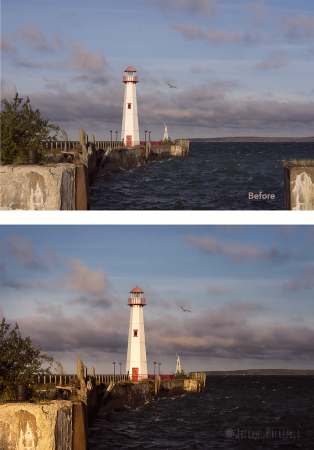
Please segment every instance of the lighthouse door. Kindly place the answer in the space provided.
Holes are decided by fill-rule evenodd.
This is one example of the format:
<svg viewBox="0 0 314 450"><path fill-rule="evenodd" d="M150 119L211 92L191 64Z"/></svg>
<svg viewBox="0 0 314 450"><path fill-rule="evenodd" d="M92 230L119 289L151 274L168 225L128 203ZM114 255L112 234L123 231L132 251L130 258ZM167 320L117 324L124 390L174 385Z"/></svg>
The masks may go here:
<svg viewBox="0 0 314 450"><path fill-rule="evenodd" d="M140 369L136 368L133 367L132 370L132 381L138 381L138 370Z"/></svg>
<svg viewBox="0 0 314 450"><path fill-rule="evenodd" d="M132 135L127 135L126 138L126 146L128 147L132 147Z"/></svg>

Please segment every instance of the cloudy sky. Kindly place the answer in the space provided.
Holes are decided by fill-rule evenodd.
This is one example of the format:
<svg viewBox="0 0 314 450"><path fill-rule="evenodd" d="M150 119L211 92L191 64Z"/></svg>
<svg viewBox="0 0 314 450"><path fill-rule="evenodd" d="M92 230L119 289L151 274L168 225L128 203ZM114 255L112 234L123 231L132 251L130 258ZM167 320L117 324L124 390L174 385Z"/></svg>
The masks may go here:
<svg viewBox="0 0 314 450"><path fill-rule="evenodd" d="M112 361L124 363L121 370L125 370L130 309L127 304L129 293L137 284L145 293L147 304L144 310L148 366L149 373L153 373L153 361L160 362L163 373L170 373L175 370L176 352L180 354L183 370L188 371L261 368L281 368L314 369L314 261L314 226L73 226L11 226L0 226L0 270L1 292L0 315L13 324L17 321L23 336L28 336L46 352L62 362L68 374L75 372L77 355L89 368L92 364L98 373L112 373ZM178 304L193 312L181 313Z"/></svg>
<svg viewBox="0 0 314 450"><path fill-rule="evenodd" d="M105 0L44 0L2 0L2 97L12 101L16 91L23 97L29 96L32 105L66 131L71 139L77 139L80 124L89 135L94 134L97 140L110 140L110 130L121 132L124 87L122 80L124 70L131 64L137 71L139 79L137 86L139 115L140 138L144 140L144 130L152 131L151 137L154 141L163 137L163 122L167 123L169 135L173 138L184 138L251 135L268 136L313 136L314 114L314 3L308 0L260 0L256 1L234 0ZM166 81L175 85L178 89L167 89Z"/></svg>

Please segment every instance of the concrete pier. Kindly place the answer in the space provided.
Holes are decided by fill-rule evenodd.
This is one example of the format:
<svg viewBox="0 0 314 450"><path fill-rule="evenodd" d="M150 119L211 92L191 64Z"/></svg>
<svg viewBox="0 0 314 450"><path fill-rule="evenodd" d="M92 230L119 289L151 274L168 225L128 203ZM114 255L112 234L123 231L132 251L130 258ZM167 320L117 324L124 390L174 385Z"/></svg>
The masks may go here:
<svg viewBox="0 0 314 450"><path fill-rule="evenodd" d="M314 210L314 164L292 164L285 164L284 171L284 185L285 207L286 210Z"/></svg>
<svg viewBox="0 0 314 450"><path fill-rule="evenodd" d="M108 142L96 141L93 135L90 143L84 130L80 127L80 143L73 143L72 149L68 142L58 142L60 153L56 153L58 147L53 149L54 153L51 157L53 162L43 165L36 164L32 165L27 164L0 166L0 210L89 210L89 188L99 175L111 172L117 172L121 170L128 170L155 160L183 156L188 156L189 141L175 141L171 146L152 146L148 141L145 147L125 147L112 142L112 147L108 147ZM44 143L44 148L49 143ZM67 162L63 162L66 158Z"/></svg>
<svg viewBox="0 0 314 450"><path fill-rule="evenodd" d="M69 401L55 401L37 404L33 404L28 402L8 403L0 406L0 450L16 449L39 450L47 450L66 449L79 450L84 449L77 446L72 446L73 411L73 403ZM75 425L80 429L80 423ZM75 427L73 428L73 434L75 434Z"/></svg>
<svg viewBox="0 0 314 450"><path fill-rule="evenodd" d="M88 428L97 418L98 414L122 410L129 407L133 408L142 406L149 401L164 397L179 395L188 392L204 392L206 375L202 373L188 374L188 378L182 379L169 379L161 380L161 376L155 376L155 380L129 381L126 375L111 376L107 375L96 375L94 368L93 375L88 376L82 362L78 357L78 369L76 377L63 377L59 384L56 383L53 391L51 391L51 382L47 388L46 380L40 377L41 386L48 389L48 394L42 389L42 400L32 403L28 402L6 403L0 405L0 450L22 449L33 450L85 450L89 449L88 436ZM69 400L52 400L52 398L63 397L67 392L71 392Z"/></svg>

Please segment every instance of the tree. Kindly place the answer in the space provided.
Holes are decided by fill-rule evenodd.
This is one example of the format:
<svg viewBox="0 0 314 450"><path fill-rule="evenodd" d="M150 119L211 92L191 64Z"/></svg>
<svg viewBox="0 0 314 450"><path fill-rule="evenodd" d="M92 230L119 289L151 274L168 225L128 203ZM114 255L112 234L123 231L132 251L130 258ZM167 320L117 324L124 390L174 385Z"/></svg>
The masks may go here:
<svg viewBox="0 0 314 450"><path fill-rule="evenodd" d="M181 372L175 372L174 374L174 378L177 379L182 379L186 377L185 373L182 369Z"/></svg>
<svg viewBox="0 0 314 450"><path fill-rule="evenodd" d="M65 130L60 130L60 139L58 140L63 141L69 141L68 135Z"/></svg>
<svg viewBox="0 0 314 450"><path fill-rule="evenodd" d="M49 118L43 117L39 110L33 111L29 98L22 104L23 98L20 99L17 92L11 103L4 99L1 103L5 106L1 112L1 164L12 164L17 161L21 162L26 160L26 150L31 149L38 149L42 140L56 140L60 129L59 127L49 123ZM52 136L49 135L54 132Z"/></svg>
<svg viewBox="0 0 314 450"><path fill-rule="evenodd" d="M170 145L171 143L171 139L169 136L168 138L163 140L162 143L164 145Z"/></svg>
<svg viewBox="0 0 314 450"><path fill-rule="evenodd" d="M0 392L3 392L7 388L12 388L14 384L26 384L32 373L41 374L51 374L50 368L54 362L54 358L42 353L41 354L42 348L33 344L29 336L24 339L22 337L17 323L15 323L15 328L9 331L11 325L6 323L3 317L0 327ZM46 369L42 368L42 363L48 363L48 367Z"/></svg>
<svg viewBox="0 0 314 450"><path fill-rule="evenodd" d="M56 373L56 374L61 375L67 374L66 373L66 372L63 367L62 363L59 361L55 361L56 367L54 369Z"/></svg>

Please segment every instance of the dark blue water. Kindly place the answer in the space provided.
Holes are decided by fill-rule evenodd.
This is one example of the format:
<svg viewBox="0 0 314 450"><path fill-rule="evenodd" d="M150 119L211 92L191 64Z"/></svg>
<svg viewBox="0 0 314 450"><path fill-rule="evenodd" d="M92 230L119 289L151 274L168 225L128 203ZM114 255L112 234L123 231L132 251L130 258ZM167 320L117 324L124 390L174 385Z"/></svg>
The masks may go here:
<svg viewBox="0 0 314 450"><path fill-rule="evenodd" d="M284 450L301 449L309 450L314 448L314 376L243 376L207 376L205 393L193 393L152 402L134 410L129 409L101 416L89 431L90 448L95 450L106 449L135 449L139 450L154 449L177 449L181 450L192 449L250 449Z"/></svg>
<svg viewBox="0 0 314 450"><path fill-rule="evenodd" d="M314 157L314 143L236 143L216 142L214 143L190 143L189 158L176 158L155 162L140 166L133 170L110 174L100 177L90 189L90 197L91 209L98 210L284 210L284 173L282 161L285 157L288 161L294 158L310 159ZM274 199L249 199L249 193L258 194L261 190L263 194L275 195Z"/></svg>

